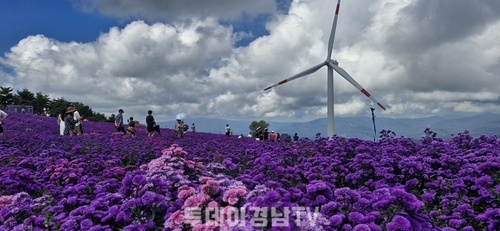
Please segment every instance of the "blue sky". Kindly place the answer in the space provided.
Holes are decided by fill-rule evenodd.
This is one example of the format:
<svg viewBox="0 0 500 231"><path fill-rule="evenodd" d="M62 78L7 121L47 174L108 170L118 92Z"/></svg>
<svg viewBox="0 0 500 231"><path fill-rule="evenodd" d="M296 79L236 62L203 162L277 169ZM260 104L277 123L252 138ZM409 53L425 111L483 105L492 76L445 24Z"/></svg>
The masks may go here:
<svg viewBox="0 0 500 231"><path fill-rule="evenodd" d="M149 109L155 110L159 119L167 120L182 112L194 117L203 116L253 120L306 121L326 116L326 68L264 93L264 88L324 61L336 0L255 0L143 0L108 0L5 0L0 2L0 86L9 86L17 90L27 88L34 92L42 92L54 99L62 97L71 101L83 102L95 110L110 115L122 107L132 116L139 116ZM342 2L336 33L333 56L346 71L383 104L391 106L388 111L377 111L379 116L398 117L417 117L447 113L461 113L500 112L500 4L495 1L474 2L465 0L428 2L424 0L395 1L389 0L351 0ZM335 116L370 115L371 101L339 76L335 74Z"/></svg>
<svg viewBox="0 0 500 231"><path fill-rule="evenodd" d="M102 33L108 32L111 27L123 27L129 23L132 19L125 19L102 15L95 11L89 12L84 12L78 9L78 2L67 0L45 0L41 1L33 0L5 0L0 2L0 31L4 32L0 38L0 53L6 53L21 40L29 35L42 34L48 37L56 39L62 42L68 42L72 41L81 42L90 42L94 40ZM269 18L270 14L264 14L255 16L242 15L242 20L221 22L232 25L236 31L252 31L255 37L251 38L246 38L236 44L239 46L243 46L251 42L254 38L266 34L265 23ZM290 4L289 0L280 0L276 3L280 11L286 11Z"/></svg>
<svg viewBox="0 0 500 231"><path fill-rule="evenodd" d="M45 0L41 1L31 0L6 0L0 2L0 29L3 33L0 37L0 50L2 54L9 51L11 47L16 45L22 39L30 35L43 34L48 37L56 39L63 42L75 41L80 42L87 42L95 40L100 34L108 31L111 26L121 26L126 25L113 18L104 16L97 13L86 12L82 12L75 9L70 1L64 0Z"/></svg>

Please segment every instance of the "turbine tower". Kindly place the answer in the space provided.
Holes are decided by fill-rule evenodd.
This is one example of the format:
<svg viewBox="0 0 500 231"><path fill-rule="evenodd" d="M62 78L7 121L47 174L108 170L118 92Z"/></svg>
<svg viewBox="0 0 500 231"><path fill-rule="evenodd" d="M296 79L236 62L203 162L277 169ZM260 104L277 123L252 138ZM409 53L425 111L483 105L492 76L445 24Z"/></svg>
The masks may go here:
<svg viewBox="0 0 500 231"><path fill-rule="evenodd" d="M367 91L350 76L344 69L338 66L338 62L331 58L332 55L333 45L339 10L340 10L340 0L338 0L331 32L329 39L328 48L328 52L327 57L325 61L316 65L297 74L281 81L275 84L264 89L265 91L277 86L299 78L313 73L320 69L321 67L326 66L328 67L327 74L327 133L330 138L334 135L334 91L333 72L334 70L355 87L360 90L363 94L369 98L385 111L387 109Z"/></svg>

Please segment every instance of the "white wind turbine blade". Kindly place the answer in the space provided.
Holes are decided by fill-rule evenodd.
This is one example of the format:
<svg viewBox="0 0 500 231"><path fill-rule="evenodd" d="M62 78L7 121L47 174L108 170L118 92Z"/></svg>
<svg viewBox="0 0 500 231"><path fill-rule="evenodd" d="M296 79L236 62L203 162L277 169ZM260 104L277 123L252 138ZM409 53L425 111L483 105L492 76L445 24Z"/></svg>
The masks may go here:
<svg viewBox="0 0 500 231"><path fill-rule="evenodd" d="M279 85L283 84L298 78L311 74L315 72L323 66L325 65L325 63L321 63L308 69L295 75L281 81L275 84L264 89L264 91L268 90Z"/></svg>
<svg viewBox="0 0 500 231"><path fill-rule="evenodd" d="M338 0L338 2L336 8L334 19L334 21L332 25L332 28L331 33L329 39L328 47L328 51L327 60L330 60L333 50L333 46L335 35L336 28L338 16L340 8L340 0Z"/></svg>
<svg viewBox="0 0 500 231"><path fill-rule="evenodd" d="M386 108L376 99L367 91L359 84L342 68L338 66L334 63L332 62L328 62L327 65L332 68L345 79L359 90L366 96L372 100L374 102L381 108L384 110L386 110Z"/></svg>

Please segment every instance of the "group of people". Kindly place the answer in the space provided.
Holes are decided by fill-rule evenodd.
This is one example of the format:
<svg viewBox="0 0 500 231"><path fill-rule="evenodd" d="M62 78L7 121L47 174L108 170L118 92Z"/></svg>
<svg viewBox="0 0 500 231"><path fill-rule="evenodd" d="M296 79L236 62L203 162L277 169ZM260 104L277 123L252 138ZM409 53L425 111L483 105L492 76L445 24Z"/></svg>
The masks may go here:
<svg viewBox="0 0 500 231"><path fill-rule="evenodd" d="M273 131L272 130L269 134L267 127L260 132L256 134L256 139L258 140L265 141L269 141L274 142L278 141L282 138L280 133L276 133ZM284 136L287 136L283 139L288 140L293 139L293 141L298 141L299 139L299 137L297 133L295 133L293 137L288 136L290 135L284 134ZM253 137L253 136L252 132L249 132L247 136L248 137ZM238 137L241 138L243 137L243 134L242 134Z"/></svg>
<svg viewBox="0 0 500 231"><path fill-rule="evenodd" d="M174 130L176 133L178 138L183 138L185 133L189 130L189 125L185 124L183 120L179 119L176 119L176 122L174 126ZM193 132L197 132L196 131L195 123L192 123L191 127L191 131Z"/></svg>
<svg viewBox="0 0 500 231"><path fill-rule="evenodd" d="M131 117L127 120L128 124L128 126L126 130L125 128L123 116L124 110L119 108L118 113L115 117L115 127L117 132L121 132L125 135L130 135L128 136L134 137L136 133L136 129L135 128L136 122L133 117ZM160 130L158 124L157 126L153 116L153 112L152 110L148 110L146 118L146 122L148 134L148 137L154 136L156 132L160 133Z"/></svg>
<svg viewBox="0 0 500 231"><path fill-rule="evenodd" d="M117 132L121 132L129 135L133 137L136 132L135 128L136 122L132 116L128 120L128 127L129 128L125 129L123 118L123 113L124 113L123 109L119 109L118 114L115 118L115 125ZM146 125L148 134L148 138L154 136L156 133L161 134L160 126L156 124L153 114L153 110L148 110L146 118ZM184 121L177 119L174 128L176 132L178 137L180 138L184 137L184 133L189 129L188 125L184 124ZM195 125L193 122L191 128L194 133L196 130Z"/></svg>
<svg viewBox="0 0 500 231"><path fill-rule="evenodd" d="M268 128L265 128L263 131L258 134L257 135L256 139L257 138L260 140L266 141L268 140L274 142L280 139L281 137L280 133L275 133L274 131L268 132Z"/></svg>
<svg viewBox="0 0 500 231"><path fill-rule="evenodd" d="M67 135L71 136L76 135L81 135L83 132L83 127L82 123L84 118L78 111L72 103L67 108L62 110L58 115L57 120L60 130L60 135ZM125 129L123 117L124 110L119 108L118 113L115 117L115 127L117 132L121 132L132 137L134 137L136 133L136 122L132 116L127 120L128 124L127 130ZM154 119L152 110L148 110L146 118L146 122L148 134L148 137L154 136L156 133L160 134L160 130ZM256 138L260 140L265 140L276 141L280 139L280 133L275 134L273 130L269 133L265 127L264 131L259 133ZM184 133L188 131L189 126L180 119L177 119L174 128L178 138L184 137ZM3 127L2 122L8 115L7 113L0 109L0 135L3 135L4 130ZM225 136L232 136L232 131L228 124L225 125ZM196 132L195 123L192 123L191 128L192 132ZM300 140L296 132L292 139L296 141ZM252 137L252 133L250 131L247 137ZM243 134L238 137L242 139Z"/></svg>
<svg viewBox="0 0 500 231"><path fill-rule="evenodd" d="M128 128L126 130L124 126L123 115L124 112L123 109L119 109L118 111L118 115L115 116L115 127L117 132L121 132L125 134L125 135L129 135L132 137L134 137L136 132L135 128L136 122L135 122L133 117L131 117L127 120L128 124Z"/></svg>
<svg viewBox="0 0 500 231"><path fill-rule="evenodd" d="M71 136L76 135L81 135L83 132L83 126L82 124L83 120L83 116L79 114L77 110L74 105L69 105L68 108L61 110L61 111L58 116L57 121L59 125L60 131L60 135L67 135Z"/></svg>

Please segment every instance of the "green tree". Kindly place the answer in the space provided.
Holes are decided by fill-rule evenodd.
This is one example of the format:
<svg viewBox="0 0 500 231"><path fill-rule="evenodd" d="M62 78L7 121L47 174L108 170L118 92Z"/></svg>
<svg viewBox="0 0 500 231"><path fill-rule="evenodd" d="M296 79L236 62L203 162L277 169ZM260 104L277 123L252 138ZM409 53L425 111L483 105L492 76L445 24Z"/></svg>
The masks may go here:
<svg viewBox="0 0 500 231"><path fill-rule="evenodd" d="M49 107L50 109L51 116L57 116L62 110L66 111L67 107L72 104L73 105L74 105L79 112L82 117L83 115L84 119L86 119L92 121L106 121L107 119L104 114L96 112L93 111L89 106L79 102L70 102L63 98L57 98L59 99L52 100Z"/></svg>
<svg viewBox="0 0 500 231"><path fill-rule="evenodd" d="M13 89L10 87L0 87L0 105L8 105L13 103L14 102L14 98Z"/></svg>
<svg viewBox="0 0 500 231"><path fill-rule="evenodd" d="M51 100L49 104L49 110L51 114L51 116L56 116L61 113L62 110L66 111L67 108L70 103L70 102L61 97L62 98L54 99L56 100Z"/></svg>
<svg viewBox="0 0 500 231"><path fill-rule="evenodd" d="M35 114L44 114L51 111L50 110L49 106L50 104L50 99L48 95L45 95L40 92L37 92L34 98L31 103L32 106Z"/></svg>
<svg viewBox="0 0 500 231"><path fill-rule="evenodd" d="M72 103L78 111L81 117L82 116L86 119L93 121L106 121L106 118L104 114L94 112L89 106L79 102L74 102Z"/></svg>
<svg viewBox="0 0 500 231"><path fill-rule="evenodd" d="M257 130L257 129L261 129L268 128L270 125L266 121L262 120L258 121L253 121L249 126L250 131L253 135Z"/></svg>
<svg viewBox="0 0 500 231"><path fill-rule="evenodd" d="M111 118L106 118L105 114L94 112L89 106L84 104L80 102L70 102L63 98L58 98L54 100L51 100L48 95L46 95L41 92L33 93L27 89L23 89L22 91L17 91L17 94L12 93L13 89L9 87L0 87L0 105L5 104L29 105L33 106L34 113L39 114L47 112L52 116L56 116L67 109L69 105L73 104L83 118L93 121L110 121L114 122L114 114Z"/></svg>
<svg viewBox="0 0 500 231"><path fill-rule="evenodd" d="M115 120L115 114L111 114L111 115L107 120L107 122L113 122L114 124Z"/></svg>
<svg viewBox="0 0 500 231"><path fill-rule="evenodd" d="M92 115L87 117L88 120L95 121L106 122L107 120L107 119L105 115L101 113L97 113L95 111Z"/></svg>
<svg viewBox="0 0 500 231"><path fill-rule="evenodd" d="M21 91L17 91L17 95L14 98L14 103L18 105L32 105L33 101L35 97L34 93L33 93L26 88Z"/></svg>
<svg viewBox="0 0 500 231"><path fill-rule="evenodd" d="M79 112L80 116L84 117L84 119L88 119L87 117L94 115L92 110L89 106L84 104L80 102L74 102L72 103L71 103L76 109Z"/></svg>

